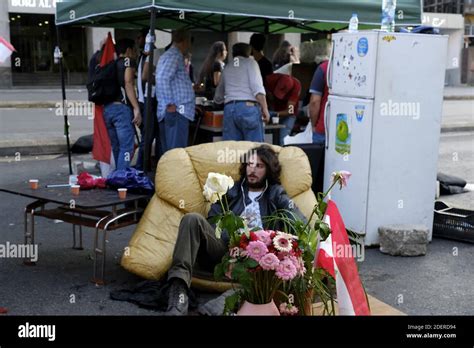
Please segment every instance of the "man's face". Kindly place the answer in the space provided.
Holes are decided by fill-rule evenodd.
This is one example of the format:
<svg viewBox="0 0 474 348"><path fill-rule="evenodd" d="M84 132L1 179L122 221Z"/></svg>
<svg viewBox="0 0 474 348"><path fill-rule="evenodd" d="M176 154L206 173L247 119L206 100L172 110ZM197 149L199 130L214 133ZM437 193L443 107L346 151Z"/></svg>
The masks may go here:
<svg viewBox="0 0 474 348"><path fill-rule="evenodd" d="M247 165L246 170L247 181L250 188L263 188L266 178L266 166L264 162L255 154L249 157Z"/></svg>

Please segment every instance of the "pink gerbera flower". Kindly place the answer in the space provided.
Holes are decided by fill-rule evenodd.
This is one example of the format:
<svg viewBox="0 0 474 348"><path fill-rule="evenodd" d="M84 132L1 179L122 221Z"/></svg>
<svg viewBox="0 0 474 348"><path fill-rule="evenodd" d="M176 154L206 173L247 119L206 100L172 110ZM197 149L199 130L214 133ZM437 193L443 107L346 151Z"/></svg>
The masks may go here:
<svg viewBox="0 0 474 348"><path fill-rule="evenodd" d="M277 256L272 253L269 253L265 255L260 259L259 263L263 270L275 270L278 266L280 262L280 261L277 257Z"/></svg>
<svg viewBox="0 0 474 348"><path fill-rule="evenodd" d="M264 243L268 246L271 245L272 241L270 234L270 233L263 230L262 230L254 232L256 233L254 234L257 235L258 239Z"/></svg>
<svg viewBox="0 0 474 348"><path fill-rule="evenodd" d="M284 260L280 261L280 263L277 268L275 273L277 277L285 281L287 281L293 279L297 274L297 268L289 258L285 258Z"/></svg>
<svg viewBox="0 0 474 348"><path fill-rule="evenodd" d="M268 252L268 248L267 247L262 241L258 240L259 241L253 241L249 243L246 249L247 253L247 255L257 261L261 261L259 260Z"/></svg>

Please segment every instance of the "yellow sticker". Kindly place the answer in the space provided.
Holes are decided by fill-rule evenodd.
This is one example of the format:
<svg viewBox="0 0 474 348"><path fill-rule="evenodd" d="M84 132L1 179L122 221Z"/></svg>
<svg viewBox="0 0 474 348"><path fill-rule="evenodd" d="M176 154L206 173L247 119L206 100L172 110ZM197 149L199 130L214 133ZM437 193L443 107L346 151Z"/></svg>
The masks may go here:
<svg viewBox="0 0 474 348"><path fill-rule="evenodd" d="M393 41L391 40L396 40L396 37L393 35L387 35L383 37L382 40L389 42Z"/></svg>

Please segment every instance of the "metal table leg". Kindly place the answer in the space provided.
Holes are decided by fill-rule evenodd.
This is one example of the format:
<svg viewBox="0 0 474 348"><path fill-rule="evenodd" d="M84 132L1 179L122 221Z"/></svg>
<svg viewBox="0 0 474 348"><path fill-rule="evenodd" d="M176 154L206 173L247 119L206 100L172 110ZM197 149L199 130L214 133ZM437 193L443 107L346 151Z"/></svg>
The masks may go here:
<svg viewBox="0 0 474 348"><path fill-rule="evenodd" d="M78 225L79 233L79 246L77 246L76 241L76 225L74 224L72 225L73 239L73 245L72 249L77 250L83 250L82 237L82 225ZM82 214L79 214L79 217L82 217ZM75 216L75 214L73 211L73 216Z"/></svg>
<svg viewBox="0 0 474 348"><path fill-rule="evenodd" d="M105 285L105 275L106 253L106 239L109 226L113 223L117 223L121 219L127 216L134 215L142 211L140 210L133 210L121 214L117 216L110 216L115 214L113 213L103 218L98 221L96 225L96 230L94 240L94 256L93 275L92 282L98 285ZM103 228L100 227L101 223L107 221L103 227ZM103 233L102 238L99 238L100 233L101 229Z"/></svg>
<svg viewBox="0 0 474 348"><path fill-rule="evenodd" d="M35 201L25 207L24 220L25 245L34 245L35 230L34 219L35 210L39 207L43 208L45 203L41 201ZM27 258L22 262L26 265L33 266L37 263ZM30 231L28 231L28 214L32 215L31 216L30 221Z"/></svg>

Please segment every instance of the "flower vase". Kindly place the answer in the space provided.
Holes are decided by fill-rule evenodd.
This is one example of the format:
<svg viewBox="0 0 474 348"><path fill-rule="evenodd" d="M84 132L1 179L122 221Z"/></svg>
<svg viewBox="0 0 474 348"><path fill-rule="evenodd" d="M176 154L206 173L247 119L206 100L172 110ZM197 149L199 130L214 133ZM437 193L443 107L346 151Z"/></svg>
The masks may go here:
<svg viewBox="0 0 474 348"><path fill-rule="evenodd" d="M245 301L237 313L238 316L280 316L280 313L274 301L272 301L266 304L255 304Z"/></svg>

